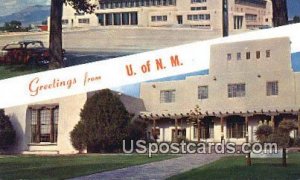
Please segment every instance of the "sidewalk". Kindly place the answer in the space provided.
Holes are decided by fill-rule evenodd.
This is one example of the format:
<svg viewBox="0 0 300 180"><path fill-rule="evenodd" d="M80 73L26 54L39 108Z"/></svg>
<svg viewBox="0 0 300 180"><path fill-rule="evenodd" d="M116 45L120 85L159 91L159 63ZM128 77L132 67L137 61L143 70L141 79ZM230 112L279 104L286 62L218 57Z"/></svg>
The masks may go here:
<svg viewBox="0 0 300 180"><path fill-rule="evenodd" d="M158 180L165 179L174 175L179 174L184 172L210 163L219 159L226 155L214 154L190 154L188 155L184 155L180 157L163 161L157 162L136 166L120 169L115 170L101 173L94 174L86 176L74 178L73 180L98 179L105 180L119 180L117 179L128 180L145 179Z"/></svg>

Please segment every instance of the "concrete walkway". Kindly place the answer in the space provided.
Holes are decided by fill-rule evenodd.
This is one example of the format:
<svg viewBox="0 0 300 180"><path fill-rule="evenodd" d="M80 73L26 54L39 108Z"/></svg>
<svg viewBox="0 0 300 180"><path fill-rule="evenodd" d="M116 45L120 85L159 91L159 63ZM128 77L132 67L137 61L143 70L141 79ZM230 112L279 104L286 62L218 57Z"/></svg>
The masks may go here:
<svg viewBox="0 0 300 180"><path fill-rule="evenodd" d="M127 180L137 180L135 179L145 180L149 179L154 180L158 180L165 179L174 175L179 174L184 172L210 163L219 159L226 155L212 154L191 154L187 155L183 155L180 157L162 161L142 165L134 166L126 168L94 174L86 176L74 178L73 180L97 179L106 180L120 180L118 179Z"/></svg>

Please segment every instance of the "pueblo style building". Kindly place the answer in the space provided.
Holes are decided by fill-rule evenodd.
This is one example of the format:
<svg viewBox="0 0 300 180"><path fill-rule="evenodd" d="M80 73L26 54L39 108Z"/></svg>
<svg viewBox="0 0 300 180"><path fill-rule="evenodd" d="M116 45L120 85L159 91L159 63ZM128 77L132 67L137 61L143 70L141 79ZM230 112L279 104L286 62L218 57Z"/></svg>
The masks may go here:
<svg viewBox="0 0 300 180"><path fill-rule="evenodd" d="M177 140L180 138L193 141L220 142L221 138L228 142L242 143L246 141L246 137L251 143L256 141L255 132L258 126L264 122L276 128L282 119L291 119L298 123L298 134L300 130L300 73L293 71L291 61L290 38L280 38L219 44L211 46L209 73L205 75L191 76L183 80L159 82L145 82L140 85L140 98L133 97L116 93L124 104L128 111L145 120L148 124L147 133L149 138L153 138L160 142ZM5 109L6 114L8 114L17 132L17 143L12 151L28 153L53 153L57 154L76 153L70 142L70 133L80 119L80 112L86 100L93 93L89 93L74 96L51 100L31 105L24 105ZM292 136L297 135L296 130ZM200 108L195 109L196 105Z"/></svg>
<svg viewBox="0 0 300 180"><path fill-rule="evenodd" d="M212 45L211 52L209 74L189 77L184 80L161 82L152 82L142 83L140 97L143 101L147 111L141 113L141 117L149 122L148 134L158 139L158 141L171 141L179 137L192 141L200 141L220 142L221 138L231 142L240 143L245 142L245 138L248 136L250 142L256 141L255 132L259 124L266 123L276 128L281 120L286 119L291 119L298 122L300 131L300 73L293 72L291 63L290 40L287 38L276 38L278 39L259 40Z"/></svg>
<svg viewBox="0 0 300 180"><path fill-rule="evenodd" d="M86 14L77 12L69 6L64 7L63 19L62 21L64 27L79 27L102 26L128 26L151 27L197 27L203 29L218 30L222 29L222 0L98 0L92 1L98 6L93 14ZM271 0L228 0L229 31L233 32L235 31L272 26L272 5Z"/></svg>

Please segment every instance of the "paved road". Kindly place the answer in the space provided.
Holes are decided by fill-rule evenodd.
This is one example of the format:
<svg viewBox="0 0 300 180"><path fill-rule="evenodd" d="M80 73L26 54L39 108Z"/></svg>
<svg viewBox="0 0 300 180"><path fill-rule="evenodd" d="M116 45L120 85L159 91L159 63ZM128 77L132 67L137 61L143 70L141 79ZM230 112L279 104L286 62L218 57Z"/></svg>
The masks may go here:
<svg viewBox="0 0 300 180"><path fill-rule="evenodd" d="M127 180L149 180L147 179L156 180L160 180L165 179L174 175L182 173L192 169L198 167L208 164L219 159L226 155L214 154L191 154L187 155L184 155L178 158L171 159L163 161L157 162L136 166L100 173L87 176L74 178L73 180L87 180L91 179L112 180L120 180L118 179Z"/></svg>

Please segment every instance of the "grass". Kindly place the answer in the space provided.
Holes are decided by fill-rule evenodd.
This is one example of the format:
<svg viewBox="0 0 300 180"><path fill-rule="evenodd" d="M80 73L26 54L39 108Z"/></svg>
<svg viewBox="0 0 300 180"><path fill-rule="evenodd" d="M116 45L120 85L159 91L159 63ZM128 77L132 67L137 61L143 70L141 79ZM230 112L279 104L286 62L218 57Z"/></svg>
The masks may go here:
<svg viewBox="0 0 300 180"><path fill-rule="evenodd" d="M188 179L250 179L276 179L280 180L287 179L300 179L300 153L288 154L288 167L281 167L281 159L256 159L252 160L253 166L249 167L245 165L245 156L225 157L217 161L202 167L194 169L179 175L170 178L171 180Z"/></svg>
<svg viewBox="0 0 300 180"><path fill-rule="evenodd" d="M150 158L146 155L110 155L90 154L85 155L56 156L37 156L29 155L7 156L0 156L0 179L64 179L68 178L81 176L116 169L122 168L130 166L143 164L172 158L177 156L167 155L157 155Z"/></svg>
<svg viewBox="0 0 300 180"><path fill-rule="evenodd" d="M39 67L33 68L29 66L23 65L0 65L0 80L3 79L19 76L29 74L44 71L48 69L45 67Z"/></svg>

